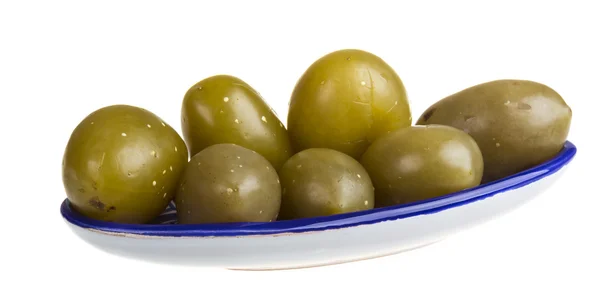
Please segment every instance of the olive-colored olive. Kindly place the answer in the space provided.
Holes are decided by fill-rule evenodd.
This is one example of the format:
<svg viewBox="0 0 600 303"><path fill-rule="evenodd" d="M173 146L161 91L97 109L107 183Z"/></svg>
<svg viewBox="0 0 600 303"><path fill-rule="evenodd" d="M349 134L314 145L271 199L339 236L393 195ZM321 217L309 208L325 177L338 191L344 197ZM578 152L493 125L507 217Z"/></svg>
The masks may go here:
<svg viewBox="0 0 600 303"><path fill-rule="evenodd" d="M280 219L289 219L313 217L332 215L371 209L374 207L374 189L370 178L367 172L356 159L336 150L321 148L310 148L302 151L292 156L284 165L279 173L282 184L283 195Z"/></svg>
<svg viewBox="0 0 600 303"><path fill-rule="evenodd" d="M96 110L83 119L73 131L65 149L62 168L63 181L67 195L72 207L83 215L94 219L122 223L147 223L156 217L164 210L175 194L179 177L188 159L188 152L184 141L172 127L148 110L128 105L113 105Z"/></svg>
<svg viewBox="0 0 600 303"><path fill-rule="evenodd" d="M183 101L181 118L183 137L189 149L190 155L194 155L210 145L222 143L236 144L255 151L262 155L277 169L292 155L292 151L287 131L277 116L256 90L240 79L229 75L217 75L205 79L192 86L186 93Z"/></svg>
<svg viewBox="0 0 600 303"><path fill-rule="evenodd" d="M279 178L274 168L266 158L256 152L235 144L215 144L204 149L192 157L182 176L176 198L178 224L221 223L246 222L268 222L276 220L280 209L281 199L281 188Z"/></svg>
<svg viewBox="0 0 600 303"><path fill-rule="evenodd" d="M463 130L473 137L482 151L485 167L482 183L486 183L500 179L527 169L546 161L558 153L562 148L568 135L571 122L572 112L570 108L556 91L546 85L531 81L506 79L488 82L470 87L447 97L430 106L418 120L416 124L443 124Z"/></svg>
<svg viewBox="0 0 600 303"><path fill-rule="evenodd" d="M441 196L477 186L480 184L484 169L482 155L475 141L466 133L453 127L438 125L414 126L394 131L381 137L373 143L363 155L361 162L369 174L375 187L375 195L376 207L388 206L408 203Z"/></svg>
<svg viewBox="0 0 600 303"><path fill-rule="evenodd" d="M395 71L379 57L366 51L351 49L335 51L320 58L306 70L297 83L291 97L288 118L288 129L295 152L314 147L329 148L343 152L357 159L376 138L392 130L410 126L412 119L406 91L402 81Z"/></svg>

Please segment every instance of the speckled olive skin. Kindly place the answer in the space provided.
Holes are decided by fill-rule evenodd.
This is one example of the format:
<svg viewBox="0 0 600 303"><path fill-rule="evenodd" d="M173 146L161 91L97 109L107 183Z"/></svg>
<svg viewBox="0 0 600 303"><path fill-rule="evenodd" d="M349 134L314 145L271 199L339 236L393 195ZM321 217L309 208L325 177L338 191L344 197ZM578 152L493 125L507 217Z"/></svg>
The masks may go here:
<svg viewBox="0 0 600 303"><path fill-rule="evenodd" d="M288 129L295 152L314 147L328 148L340 151L358 159L370 144L378 137L392 130L410 126L412 119L406 91L402 81L395 71L379 57L369 52L353 49L346 49L333 52L321 57L307 69L296 84L291 97L288 118Z"/></svg>
<svg viewBox="0 0 600 303"><path fill-rule="evenodd" d="M480 185L484 167L482 155L475 141L467 134L462 131L452 127L439 125L429 125L427 126L414 126L394 131L376 140L363 155L361 163L368 172L374 184L376 207L381 207L408 203L444 195Z"/></svg>
<svg viewBox="0 0 600 303"><path fill-rule="evenodd" d="M374 188L368 173L357 160L343 153L331 149L319 148L310 148L302 151L294 155L285 163L280 172L283 191L282 206L280 219L291 219L323 216L346 213L370 209L374 208Z"/></svg>
<svg viewBox="0 0 600 303"><path fill-rule="evenodd" d="M415 124L439 124L448 125L463 130L472 136L478 144L483 154L485 169L482 183L494 181L522 171L548 160L561 150L569 133L572 115L571 109L557 92L546 85L532 81L503 79L479 84L458 92L439 101L426 110Z"/></svg>
<svg viewBox="0 0 600 303"><path fill-rule="evenodd" d="M229 143L239 145L255 151L262 155L278 170L292 154L292 150L286 129L274 112L263 99L256 90L239 78L228 75L217 75L205 79L197 83L186 92L183 100L181 118L183 137L189 149L190 155L194 155L210 145L222 143Z"/></svg>
<svg viewBox="0 0 600 303"><path fill-rule="evenodd" d="M179 176L188 160L188 153L184 141L174 129L154 114L144 109L127 105L113 105L95 111L83 119L73 131L65 149L62 168L63 182L72 207L81 214L94 219L122 223L146 223L159 215L175 195Z"/></svg>
<svg viewBox="0 0 600 303"><path fill-rule="evenodd" d="M259 154L253 151L235 144L215 144L206 148L192 157L182 176L176 198L178 224L220 223L243 222L268 222L276 220L280 209L281 201L281 188L278 175L269 161Z"/></svg>

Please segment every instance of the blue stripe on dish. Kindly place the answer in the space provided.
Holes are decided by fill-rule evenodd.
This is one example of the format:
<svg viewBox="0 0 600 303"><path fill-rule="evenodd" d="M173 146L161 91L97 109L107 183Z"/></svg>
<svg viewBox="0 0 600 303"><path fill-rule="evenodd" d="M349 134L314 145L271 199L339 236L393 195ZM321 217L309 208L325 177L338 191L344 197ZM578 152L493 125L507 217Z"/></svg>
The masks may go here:
<svg viewBox="0 0 600 303"><path fill-rule="evenodd" d="M80 227L115 233L123 233L153 236L186 237L241 236L250 235L260 235L284 233L296 233L350 227L365 224L370 224L420 215L433 213L481 200L506 191L522 187L555 173L572 160L577 151L575 144L567 141L560 153L545 163L503 179L444 196L403 205L394 206L331 216L261 223L233 223L211 224L174 224L176 219L176 213L169 212L175 209L175 204L171 202L165 213L155 220L158 224L148 224L144 225L103 222L85 217L75 212L70 208L68 198L61 205L61 214L69 222Z"/></svg>

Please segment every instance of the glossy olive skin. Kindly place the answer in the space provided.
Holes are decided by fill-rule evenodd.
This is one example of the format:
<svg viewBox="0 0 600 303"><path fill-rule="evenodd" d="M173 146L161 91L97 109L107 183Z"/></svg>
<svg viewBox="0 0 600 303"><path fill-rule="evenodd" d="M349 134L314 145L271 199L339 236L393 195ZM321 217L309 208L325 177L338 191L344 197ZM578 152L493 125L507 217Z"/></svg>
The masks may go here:
<svg viewBox="0 0 600 303"><path fill-rule="evenodd" d="M308 68L296 84L291 97L288 118L288 129L295 152L314 147L328 148L340 151L358 159L370 144L378 137L392 130L409 126L413 123L405 87L399 76L389 65L376 55L360 50L348 49L333 52L321 57Z"/></svg>
<svg viewBox="0 0 600 303"><path fill-rule="evenodd" d="M175 195L179 176L188 160L188 153L184 141L174 129L154 114L144 109L127 105L113 105L96 110L83 119L73 131L64 152L62 172L64 186L72 207L81 214L94 219L122 223L147 223L161 213Z"/></svg>
<svg viewBox="0 0 600 303"><path fill-rule="evenodd" d="M368 173L357 160L343 153L331 149L319 148L312 148L301 151L290 158L284 165L279 173L282 182L283 194L280 219L293 219L333 215L371 209L374 207L374 188Z"/></svg>
<svg viewBox="0 0 600 303"><path fill-rule="evenodd" d="M205 79L197 83L188 90L183 101L181 119L183 136L191 155L194 155L210 145L222 143L236 144L255 151L265 157L277 170L292 155L292 151L287 131L277 116L259 94L256 90L240 79L229 75L217 75Z"/></svg>
<svg viewBox="0 0 600 303"><path fill-rule="evenodd" d="M182 176L176 198L178 224L220 223L245 222L268 222L276 220L280 209L281 201L281 188L279 178L274 168L269 161L259 154L246 148L233 144L216 144L206 148L192 157Z"/></svg>
<svg viewBox="0 0 600 303"><path fill-rule="evenodd" d="M561 96L551 88L543 84L531 81L507 79L483 83L458 92L439 101L426 110L415 124L423 125L430 124L441 124L455 127L468 133L476 140L483 154L485 166L483 183L494 181L530 168L551 158L561 150L567 138L571 124L572 112Z"/></svg>
<svg viewBox="0 0 600 303"><path fill-rule="evenodd" d="M482 155L475 141L467 134L460 130L448 126L436 125L414 126L394 131L382 137L374 142L363 155L361 162L372 178L375 189L375 195L376 207L382 207L409 203L424 199L432 198L474 187L480 184L484 169Z"/></svg>

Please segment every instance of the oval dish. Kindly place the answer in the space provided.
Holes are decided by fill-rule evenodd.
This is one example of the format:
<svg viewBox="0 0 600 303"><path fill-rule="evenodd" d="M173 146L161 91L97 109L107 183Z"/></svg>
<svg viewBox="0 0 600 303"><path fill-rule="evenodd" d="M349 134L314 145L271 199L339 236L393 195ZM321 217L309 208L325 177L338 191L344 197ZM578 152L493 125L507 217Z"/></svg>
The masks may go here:
<svg viewBox="0 0 600 303"><path fill-rule="evenodd" d="M408 204L332 216L265 223L246 223L183 225L172 224L176 222L176 211L173 202L153 224L138 225L103 222L84 217L71 209L67 199L61 205L61 214L75 233L82 239L100 249L114 254L148 261L250 270L285 269L318 266L341 263L389 255L431 244L451 235L504 214L526 203L552 185L562 174L577 152L575 145L567 141L559 154L542 164L506 178L448 195Z"/></svg>

